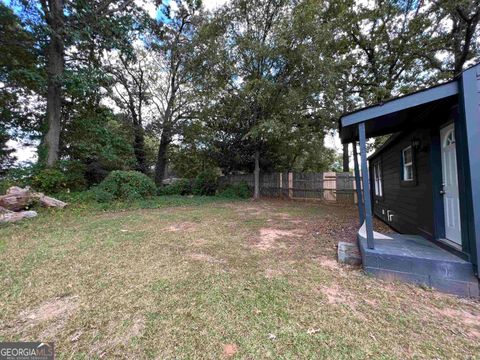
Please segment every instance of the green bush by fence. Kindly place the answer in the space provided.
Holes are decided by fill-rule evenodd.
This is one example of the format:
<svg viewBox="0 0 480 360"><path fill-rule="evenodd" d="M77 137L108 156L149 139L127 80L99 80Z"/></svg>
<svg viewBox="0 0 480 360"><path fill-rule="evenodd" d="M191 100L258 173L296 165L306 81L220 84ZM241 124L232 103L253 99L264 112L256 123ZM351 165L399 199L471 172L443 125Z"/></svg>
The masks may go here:
<svg viewBox="0 0 480 360"><path fill-rule="evenodd" d="M110 202L114 200L134 200L146 198L155 195L157 190L154 181L144 174L136 171L112 171L105 180L100 183L93 191L98 202Z"/></svg>

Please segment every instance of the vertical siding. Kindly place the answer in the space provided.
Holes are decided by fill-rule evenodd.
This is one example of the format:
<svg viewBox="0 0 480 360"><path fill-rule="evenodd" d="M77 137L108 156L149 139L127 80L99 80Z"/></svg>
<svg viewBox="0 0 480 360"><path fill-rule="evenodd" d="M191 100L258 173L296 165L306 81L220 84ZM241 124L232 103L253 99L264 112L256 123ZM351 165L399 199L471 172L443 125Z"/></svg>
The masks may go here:
<svg viewBox="0 0 480 360"><path fill-rule="evenodd" d="M373 163L381 161L383 176L383 197L379 198L373 195L374 213L396 230L402 233L417 234L433 239L434 229L434 219L430 157L430 140L429 129L419 129L414 132L407 133L398 138L377 155L370 160L371 177L373 185ZM402 182L401 177L402 172L401 155L401 150L410 145L413 137L421 140L421 147L414 150L414 162L415 182L408 184ZM393 215L392 221L388 221L387 213L389 209Z"/></svg>

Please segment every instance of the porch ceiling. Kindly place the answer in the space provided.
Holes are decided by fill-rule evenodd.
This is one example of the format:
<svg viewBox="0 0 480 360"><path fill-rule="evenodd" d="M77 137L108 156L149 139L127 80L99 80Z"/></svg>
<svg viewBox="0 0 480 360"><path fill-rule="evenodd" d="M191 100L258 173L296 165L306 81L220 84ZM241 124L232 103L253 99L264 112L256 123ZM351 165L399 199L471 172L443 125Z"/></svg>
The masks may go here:
<svg viewBox="0 0 480 360"><path fill-rule="evenodd" d="M343 143L347 143L358 140L358 124L364 122L365 124L367 138L389 134L408 129L413 127L428 116L437 111L441 112L446 111L458 101L458 82L456 80L440 85L408 95L390 100L384 103L361 109L351 113L343 115L340 119L340 137Z"/></svg>

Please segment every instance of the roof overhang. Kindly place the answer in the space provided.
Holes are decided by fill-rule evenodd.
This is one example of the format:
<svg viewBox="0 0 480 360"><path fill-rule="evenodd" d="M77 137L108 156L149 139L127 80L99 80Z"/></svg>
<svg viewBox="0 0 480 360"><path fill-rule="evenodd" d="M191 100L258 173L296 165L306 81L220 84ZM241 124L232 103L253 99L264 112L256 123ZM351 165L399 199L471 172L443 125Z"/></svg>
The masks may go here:
<svg viewBox="0 0 480 360"><path fill-rule="evenodd" d="M410 124L426 116L434 109L438 110L439 106L446 109L455 104L458 100L459 87L457 79L453 81L424 90L387 101L387 102L364 108L348 114L343 115L340 119L340 137L343 144L358 140L358 124L364 122L366 126L366 138L389 134L400 131Z"/></svg>

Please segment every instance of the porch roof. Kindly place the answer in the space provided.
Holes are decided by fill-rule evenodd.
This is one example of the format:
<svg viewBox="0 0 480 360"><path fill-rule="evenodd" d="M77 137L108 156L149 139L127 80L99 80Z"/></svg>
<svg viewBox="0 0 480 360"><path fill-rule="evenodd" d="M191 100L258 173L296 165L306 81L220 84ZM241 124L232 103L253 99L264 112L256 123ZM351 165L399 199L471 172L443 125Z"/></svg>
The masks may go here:
<svg viewBox="0 0 480 360"><path fill-rule="evenodd" d="M434 110L439 110L439 107L447 110L458 101L459 86L457 79L452 81L410 94L389 100L383 103L363 108L350 113L345 114L341 117L339 122L340 136L342 143L349 143L358 140L358 124L364 122L365 126L366 138L373 137L394 133L408 128L426 116Z"/></svg>

